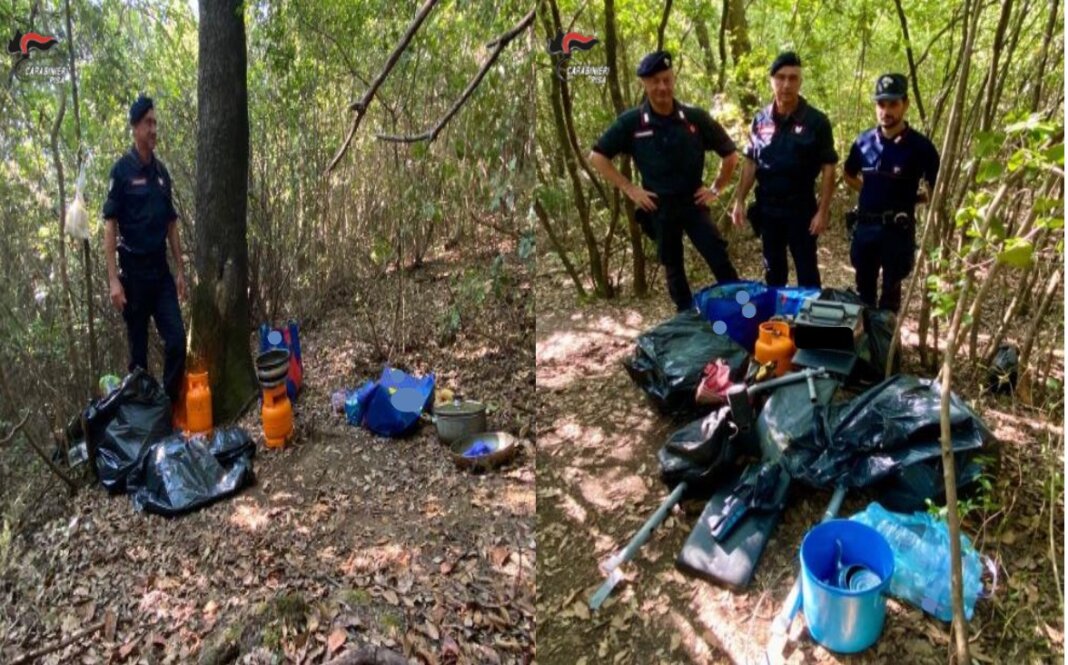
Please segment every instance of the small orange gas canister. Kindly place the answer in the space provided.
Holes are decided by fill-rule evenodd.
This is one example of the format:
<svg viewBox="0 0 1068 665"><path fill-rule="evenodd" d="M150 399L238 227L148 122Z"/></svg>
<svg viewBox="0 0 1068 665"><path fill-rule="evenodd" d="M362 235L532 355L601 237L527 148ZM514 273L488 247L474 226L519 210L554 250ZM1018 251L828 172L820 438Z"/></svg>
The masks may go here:
<svg viewBox="0 0 1068 665"><path fill-rule="evenodd" d="M772 361L776 361L775 376L783 376L791 367L791 362L796 350L795 343L791 340L789 323L783 321L768 321L759 325L759 335L755 345L754 357L761 365Z"/></svg>
<svg viewBox="0 0 1068 665"><path fill-rule="evenodd" d="M262 418L263 430L267 446L271 448L282 447L293 432L293 415L292 406L287 395L284 380L280 385L264 389L263 395Z"/></svg>
<svg viewBox="0 0 1068 665"><path fill-rule="evenodd" d="M185 429L191 434L199 434L209 432L212 428L212 402L208 372L195 372L187 374L187 387L185 395Z"/></svg>

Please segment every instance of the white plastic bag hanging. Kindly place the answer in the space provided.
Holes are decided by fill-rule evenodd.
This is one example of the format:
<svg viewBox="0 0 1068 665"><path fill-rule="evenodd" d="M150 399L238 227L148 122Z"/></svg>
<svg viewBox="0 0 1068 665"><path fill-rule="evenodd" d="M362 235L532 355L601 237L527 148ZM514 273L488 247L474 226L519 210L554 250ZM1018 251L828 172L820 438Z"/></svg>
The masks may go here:
<svg viewBox="0 0 1068 665"><path fill-rule="evenodd" d="M83 191L85 175L85 167L83 163L77 179L75 195L67 210L65 228L68 234L77 239L88 240L90 236L89 221L83 197Z"/></svg>

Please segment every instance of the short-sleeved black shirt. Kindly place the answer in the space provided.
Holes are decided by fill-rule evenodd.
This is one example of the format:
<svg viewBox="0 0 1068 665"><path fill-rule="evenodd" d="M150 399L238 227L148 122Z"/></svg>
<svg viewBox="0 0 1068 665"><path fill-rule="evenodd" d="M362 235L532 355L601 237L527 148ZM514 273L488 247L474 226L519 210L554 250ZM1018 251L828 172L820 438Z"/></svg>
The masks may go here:
<svg viewBox="0 0 1068 665"><path fill-rule="evenodd" d="M876 213L891 211L900 212L913 212L920 181L925 180L932 191L940 166L940 159L936 148L927 137L908 126L892 139L886 139L876 127L861 134L853 144L843 170L852 177L863 173L863 181L858 203L860 211Z"/></svg>
<svg viewBox="0 0 1068 665"><path fill-rule="evenodd" d="M744 155L756 163L757 201L766 200L807 202L814 199L814 183L824 165L837 163L838 156L834 146L831 124L826 115L811 105L802 97L794 111L789 116L780 116L774 112L774 103L758 111L751 124L749 143Z"/></svg>
<svg viewBox="0 0 1068 665"><path fill-rule="evenodd" d="M178 219L173 203L171 178L164 164L154 155L151 162L147 164L142 163L135 147L128 152L112 166L107 197L102 210L104 219L116 219L118 224L119 250L120 260L125 255L144 257L155 255L165 256L166 237L170 223Z"/></svg>
<svg viewBox="0 0 1068 665"><path fill-rule="evenodd" d="M592 149L611 159L622 152L631 155L642 178L643 187L662 196L690 195L702 185L706 150L713 150L722 158L736 151L736 147L721 125L704 110L676 102L672 113L666 117L655 113L646 100L639 106L623 112L598 140Z"/></svg>

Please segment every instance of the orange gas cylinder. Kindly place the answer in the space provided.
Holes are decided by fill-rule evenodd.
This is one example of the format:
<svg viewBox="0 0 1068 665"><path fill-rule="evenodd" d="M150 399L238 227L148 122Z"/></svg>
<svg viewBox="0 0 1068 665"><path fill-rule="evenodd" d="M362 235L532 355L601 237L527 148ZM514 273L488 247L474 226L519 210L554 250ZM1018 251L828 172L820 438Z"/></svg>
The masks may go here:
<svg viewBox="0 0 1068 665"><path fill-rule="evenodd" d="M212 429L212 402L209 384L208 372L197 372L187 374L187 388L185 394L185 429L191 434L206 433Z"/></svg>
<svg viewBox="0 0 1068 665"><path fill-rule="evenodd" d="M262 416L263 430L267 446L271 448L282 447L293 432L293 415L292 406L287 396L285 381L278 386L264 389L263 397Z"/></svg>
<svg viewBox="0 0 1068 665"><path fill-rule="evenodd" d="M768 321L759 325L759 335L755 345L754 354L755 359L762 365L772 361L776 361L775 376L782 376L790 369L792 358L795 354L796 348L791 338L789 324L783 321Z"/></svg>

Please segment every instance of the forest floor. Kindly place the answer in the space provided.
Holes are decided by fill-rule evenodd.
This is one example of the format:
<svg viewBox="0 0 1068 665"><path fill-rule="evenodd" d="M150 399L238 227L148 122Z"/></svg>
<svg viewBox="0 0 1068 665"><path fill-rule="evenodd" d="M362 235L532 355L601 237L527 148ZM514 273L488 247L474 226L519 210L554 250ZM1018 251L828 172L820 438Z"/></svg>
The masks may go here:
<svg viewBox="0 0 1068 665"><path fill-rule="evenodd" d="M673 563L702 507L698 502L675 509L641 550L635 562L625 565L626 577L600 611L591 615L586 602L603 579L597 564L628 541L667 493L660 481L656 452L678 424L658 414L623 368L621 360L631 352L636 336L674 314L659 270L653 279L651 298L580 302L565 273L550 259L539 262L537 293L538 484L537 494L539 657L545 664L707 662L762 662L771 624L797 574L797 554L803 534L820 519L831 494L795 488L783 520L770 541L749 588L739 594L681 574ZM1001 442L1001 455L988 504L970 513L962 526L983 554L994 558L1001 571L994 599L979 601L970 628L972 656L979 662L1049 662L1063 660L1062 563L1064 559L1063 406L1058 395L1046 410L1015 404L1012 398L984 396L974 405ZM946 663L952 650L948 626L908 605L891 598L883 634L874 647L854 657L839 657L814 643L795 620L793 640L783 654L789 663L870 662ZM825 234L819 250L824 285L851 288L854 279L841 229ZM736 232L730 235L731 253L743 277L762 280L759 241ZM918 367L914 320L906 318L904 372L933 376ZM970 400L979 398L977 371L955 371L955 390ZM873 497L852 493L839 513L846 516L863 509ZM694 289L710 280L704 265L690 271ZM1051 376L1063 381L1063 354L1058 351ZM690 248L687 266L700 262Z"/></svg>
<svg viewBox="0 0 1068 665"><path fill-rule="evenodd" d="M324 662L351 649L380 646L424 663L530 662L534 657L535 513L533 442L534 327L529 267L509 258L505 271L513 280L500 298L489 294L477 315L465 320L453 342L441 345L437 322L447 319L457 282L470 273L470 262L453 255L343 294L316 320L305 320L302 332L305 388L296 407L297 436L282 450L265 449L256 406L238 422L258 438L254 485L232 498L174 520L134 512L129 500L93 485L41 512L54 516L15 540L0 580L0 661L7 662L103 621L101 630L39 660L46 663ZM510 431L523 441L517 459L496 472L475 475L456 469L428 421L406 439L385 439L349 425L330 409L330 393L378 377L382 370L371 340L386 337L395 313L403 317L407 348L394 352L391 365L417 373L436 372L437 384L490 403L489 427ZM406 306L394 308L400 280L405 280ZM370 311L379 322L376 332L370 331Z"/></svg>

